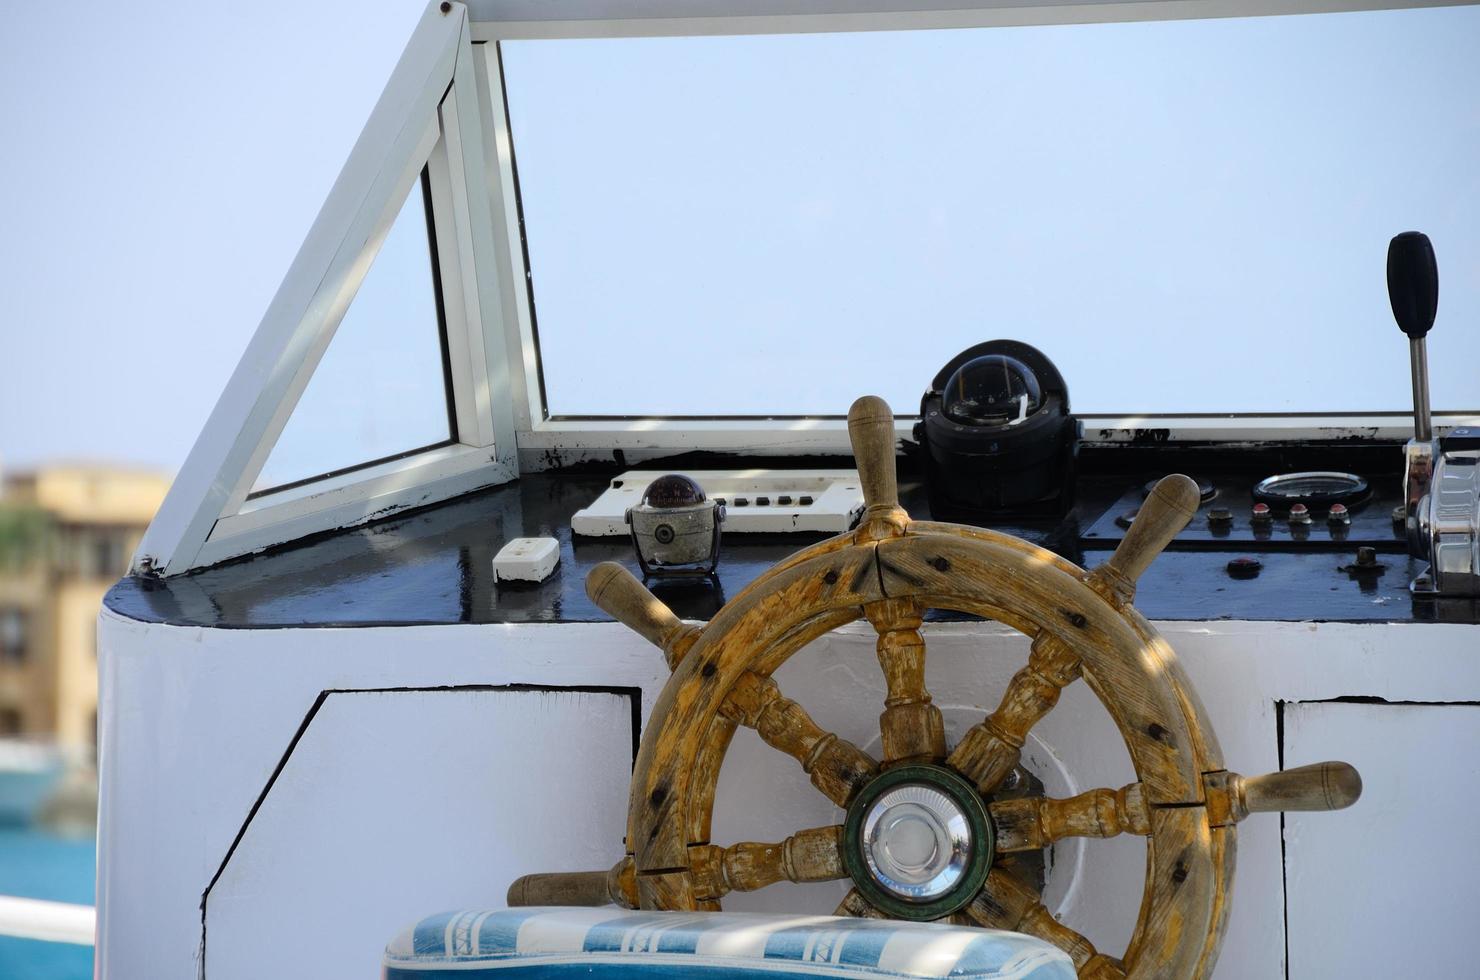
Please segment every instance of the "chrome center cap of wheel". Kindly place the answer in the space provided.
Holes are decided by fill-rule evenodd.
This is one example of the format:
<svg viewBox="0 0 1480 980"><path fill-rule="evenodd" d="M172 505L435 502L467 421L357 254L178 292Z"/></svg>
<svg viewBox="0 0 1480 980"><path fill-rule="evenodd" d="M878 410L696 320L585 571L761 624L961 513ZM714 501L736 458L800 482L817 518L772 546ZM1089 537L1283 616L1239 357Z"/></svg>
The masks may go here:
<svg viewBox="0 0 1480 980"><path fill-rule="evenodd" d="M965 811L951 797L930 785L909 782L886 791L872 804L864 818L862 844L864 859L874 880L903 899L917 901L933 899L950 892L964 875L973 845L971 830Z"/></svg>
<svg viewBox="0 0 1480 980"><path fill-rule="evenodd" d="M966 905L980 888L994 857L995 835L984 804L972 785L954 772L937 766L907 765L887 770L861 790L850 807L844 827L844 859L855 885L872 904L896 917L914 919L940 918Z"/></svg>

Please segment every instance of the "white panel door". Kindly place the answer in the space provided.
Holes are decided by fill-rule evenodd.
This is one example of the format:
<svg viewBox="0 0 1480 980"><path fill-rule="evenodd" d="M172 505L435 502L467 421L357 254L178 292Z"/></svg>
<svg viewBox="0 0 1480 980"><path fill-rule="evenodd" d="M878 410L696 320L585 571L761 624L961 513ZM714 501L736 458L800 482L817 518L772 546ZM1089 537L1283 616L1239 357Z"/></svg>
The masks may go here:
<svg viewBox="0 0 1480 980"><path fill-rule="evenodd" d="M203 974L206 979L378 977L382 948L397 932L421 917L456 908L502 908L509 882L525 872L608 868L621 853L632 752L632 702L623 694L471 689L331 693L313 716L207 895Z"/></svg>
<svg viewBox="0 0 1480 980"><path fill-rule="evenodd" d="M1475 705L1313 703L1288 705L1285 716L1285 767L1330 759L1347 760L1361 771L1364 787L1362 798L1349 810L1338 813L1292 813L1285 816L1289 969L1289 980L1330 980L1359 977L1474 977L1477 969L1472 944L1480 901L1480 849L1471 830L1480 799L1480 708Z"/></svg>

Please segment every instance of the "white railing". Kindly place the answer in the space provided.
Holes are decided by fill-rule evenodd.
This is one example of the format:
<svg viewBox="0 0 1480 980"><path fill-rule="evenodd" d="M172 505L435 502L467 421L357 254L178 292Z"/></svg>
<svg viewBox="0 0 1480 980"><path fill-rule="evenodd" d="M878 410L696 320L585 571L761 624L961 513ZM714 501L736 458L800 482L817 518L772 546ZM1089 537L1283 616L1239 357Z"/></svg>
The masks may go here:
<svg viewBox="0 0 1480 980"><path fill-rule="evenodd" d="M36 899L0 896L0 934L22 938L90 946L94 945L96 914L95 907Z"/></svg>

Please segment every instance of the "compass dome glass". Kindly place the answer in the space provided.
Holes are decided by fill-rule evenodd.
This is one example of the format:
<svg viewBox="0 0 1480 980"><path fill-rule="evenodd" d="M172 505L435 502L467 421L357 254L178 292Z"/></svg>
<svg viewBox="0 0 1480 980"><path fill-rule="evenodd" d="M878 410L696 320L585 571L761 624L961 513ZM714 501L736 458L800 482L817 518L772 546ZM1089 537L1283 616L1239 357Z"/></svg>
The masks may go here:
<svg viewBox="0 0 1480 980"><path fill-rule="evenodd" d="M975 358L964 364L951 375L943 392L942 406L945 416L960 424L983 426L1011 425L1025 420L1042 405L1041 386L1033 371L1024 363L1010 356L994 354Z"/></svg>
<svg viewBox="0 0 1480 980"><path fill-rule="evenodd" d="M646 488L641 503L658 508L668 508L690 506L705 502L706 496L701 487L690 477L679 474L669 474L657 478Z"/></svg>

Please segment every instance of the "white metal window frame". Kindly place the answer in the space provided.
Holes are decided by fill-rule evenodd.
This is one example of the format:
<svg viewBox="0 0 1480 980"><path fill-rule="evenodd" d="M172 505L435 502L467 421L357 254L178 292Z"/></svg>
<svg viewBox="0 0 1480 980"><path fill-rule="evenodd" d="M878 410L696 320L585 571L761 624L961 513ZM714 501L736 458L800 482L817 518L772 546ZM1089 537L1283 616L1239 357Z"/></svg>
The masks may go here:
<svg viewBox="0 0 1480 980"><path fill-rule="evenodd" d="M322 531L351 525L517 478L516 441L495 254L478 78L465 5L433 1L426 10L310 231L134 558L134 572L175 575ZM423 168L428 177L450 372L450 400L458 441L340 474L254 495L252 487L409 194L417 191Z"/></svg>
<svg viewBox="0 0 1480 980"><path fill-rule="evenodd" d="M698 449L741 455L850 454L845 422L841 417L715 418L553 418L543 395L516 202L515 167L497 42L508 40L737 35L991 27L1274 15L1465 5L1475 0L1090 0L1076 3L1051 0L742 0L469 0L474 40L483 42L479 65L490 113L487 124L495 216L499 233L499 273L507 303L505 322L517 369L510 374L521 466L527 471L591 459L611 459L618 450L626 462ZM1086 440L1093 442L1245 442L1302 439L1400 439L1411 435L1411 416L1405 413L1244 415L1084 415ZM915 406L899 406L898 436L910 439ZM1480 421L1474 415L1436 415L1440 429Z"/></svg>

